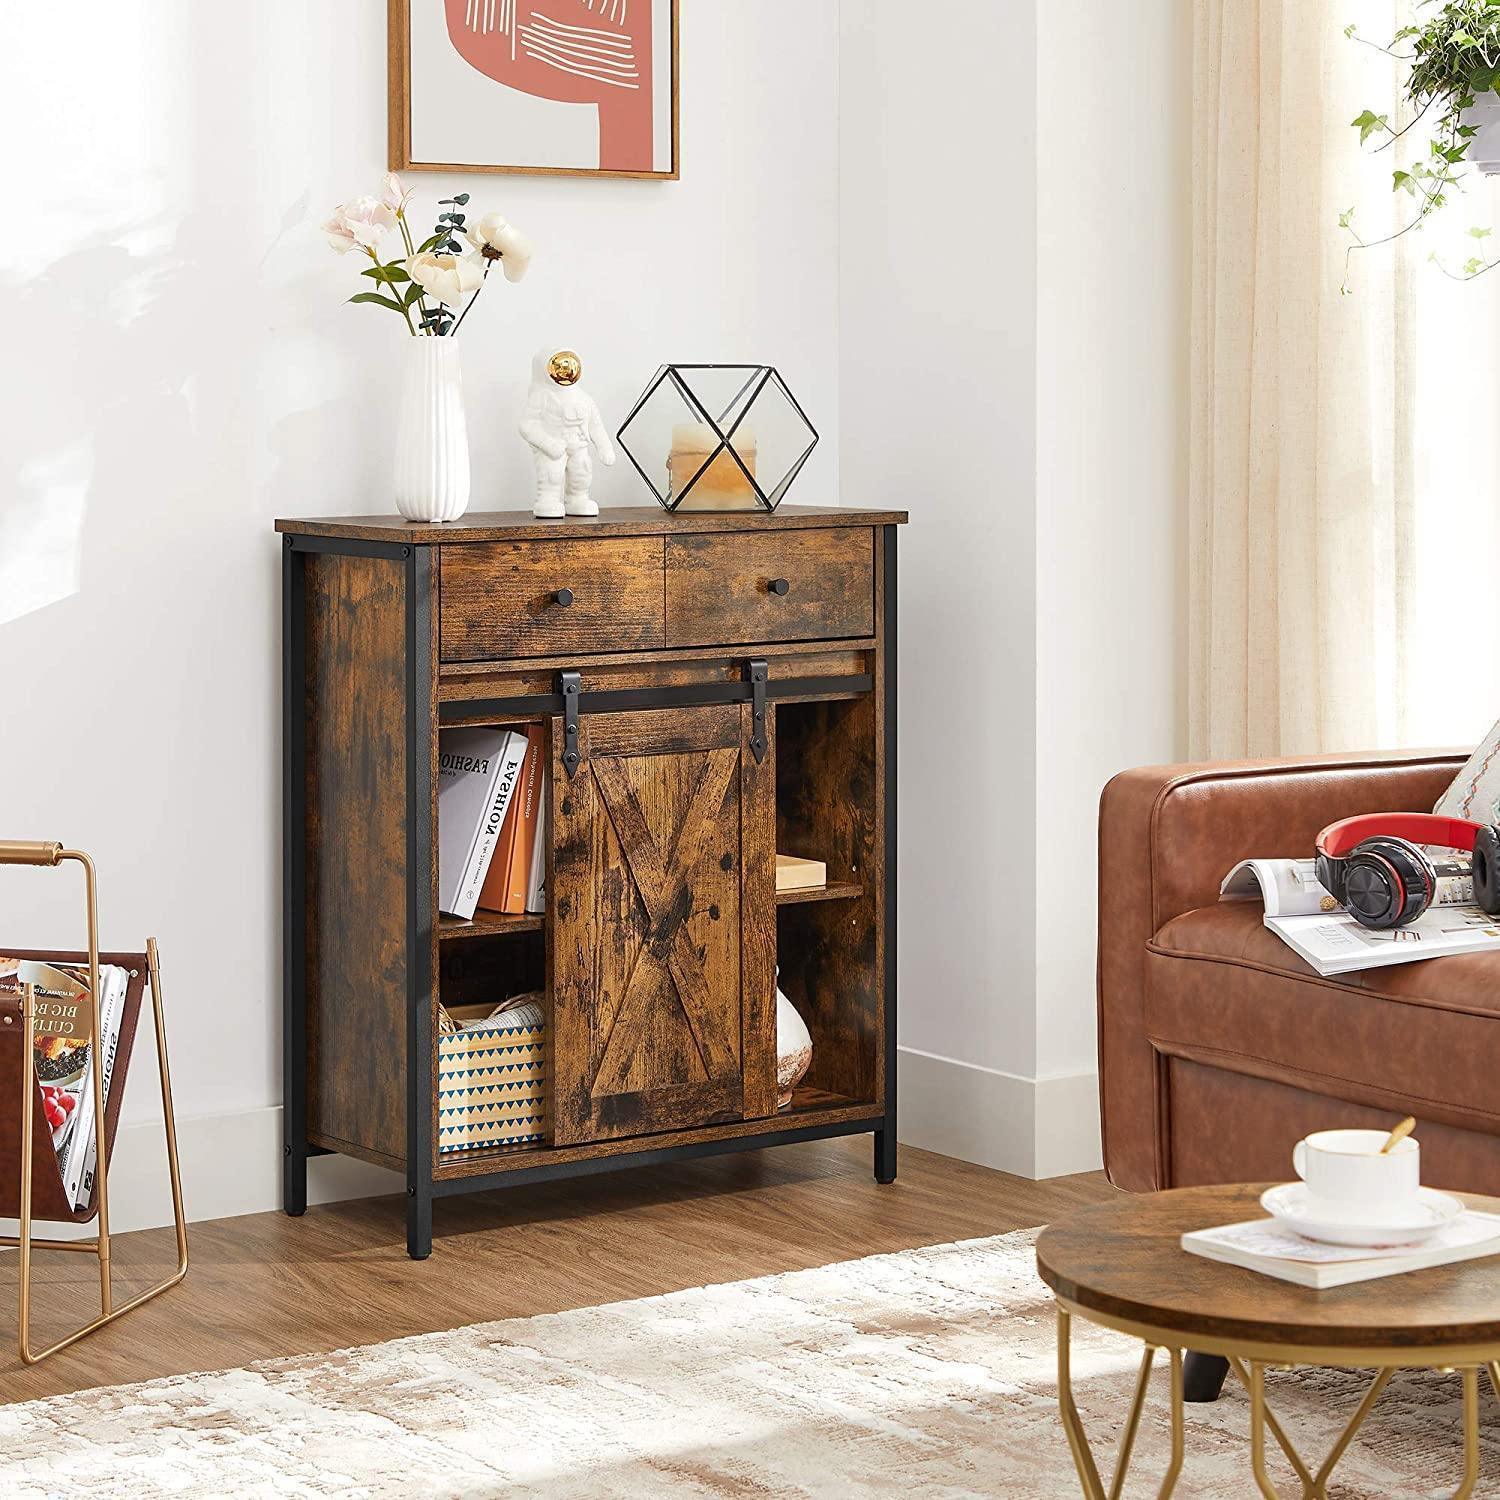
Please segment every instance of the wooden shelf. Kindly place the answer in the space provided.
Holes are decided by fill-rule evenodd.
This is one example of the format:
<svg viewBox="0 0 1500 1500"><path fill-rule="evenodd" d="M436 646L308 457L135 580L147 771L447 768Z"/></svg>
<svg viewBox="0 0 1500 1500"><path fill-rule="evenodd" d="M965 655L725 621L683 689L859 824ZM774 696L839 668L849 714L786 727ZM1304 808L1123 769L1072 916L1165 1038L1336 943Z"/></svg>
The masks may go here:
<svg viewBox="0 0 1500 1500"><path fill-rule="evenodd" d="M475 917L468 921L444 914L440 916L438 930L441 941L453 941L492 936L497 936L542 930L545 922L543 914L506 914L477 910Z"/></svg>
<svg viewBox="0 0 1500 1500"><path fill-rule="evenodd" d="M809 902L856 899L864 894L864 885L854 882L829 882L824 886L777 892L775 897L777 906Z"/></svg>
<svg viewBox="0 0 1500 1500"><path fill-rule="evenodd" d="M662 1146L756 1135L771 1135L808 1126L835 1124L855 1120L878 1120L883 1112L879 1105L806 1086L799 1086L788 1108L768 1117L672 1132L659 1139ZM570 1147L552 1147L542 1143L482 1148L446 1155L437 1162L434 1175L438 1181L609 1156L621 1156L652 1148L654 1138L637 1136Z"/></svg>

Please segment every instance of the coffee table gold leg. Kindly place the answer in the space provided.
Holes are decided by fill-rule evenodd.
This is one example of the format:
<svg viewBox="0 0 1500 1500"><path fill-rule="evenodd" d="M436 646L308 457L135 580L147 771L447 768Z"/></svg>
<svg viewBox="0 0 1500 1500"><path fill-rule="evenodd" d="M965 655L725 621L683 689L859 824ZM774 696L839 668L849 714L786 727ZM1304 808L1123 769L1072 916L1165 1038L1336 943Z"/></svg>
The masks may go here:
<svg viewBox="0 0 1500 1500"><path fill-rule="evenodd" d="M1059 1304L1057 1310L1058 1352L1058 1381L1060 1414L1078 1475L1087 1500L1107 1500L1074 1400L1071 1384L1071 1315Z"/></svg>
<svg viewBox="0 0 1500 1500"><path fill-rule="evenodd" d="M1173 1493L1184 1462L1184 1400L1183 1351L1174 1348L1170 1351L1171 1369L1171 1406L1172 1452L1171 1463L1158 1493L1158 1500L1165 1500Z"/></svg>
<svg viewBox="0 0 1500 1500"><path fill-rule="evenodd" d="M1315 1479L1264 1400L1262 1393L1262 1409L1265 1426L1274 1438L1299 1478L1306 1496L1316 1497ZM1231 1354L1228 1358L1231 1368L1249 1394L1251 1390L1251 1376L1244 1363Z"/></svg>
<svg viewBox="0 0 1500 1500"><path fill-rule="evenodd" d="M1059 1406L1061 1418L1082 1488L1087 1500L1121 1500L1157 1352L1156 1346L1145 1344L1133 1396L1122 1433L1112 1482L1106 1493L1073 1396L1071 1381L1071 1316L1061 1304L1057 1305ZM1172 1460L1158 1492L1158 1500L1166 1500L1173 1492L1184 1461L1183 1355L1179 1349L1170 1352L1171 1374Z"/></svg>
<svg viewBox="0 0 1500 1500"><path fill-rule="evenodd" d="M1475 1366L1462 1370L1463 1384L1465 1459L1464 1479L1452 1500L1466 1500L1473 1495L1479 1475L1480 1465L1478 1395L1479 1370Z"/></svg>
<svg viewBox="0 0 1500 1500"><path fill-rule="evenodd" d="M1335 1468L1378 1398L1394 1374L1394 1369L1384 1369L1375 1377L1360 1404L1321 1466L1309 1489L1312 1500L1323 1500L1327 1493L1327 1484Z"/></svg>
<svg viewBox="0 0 1500 1500"><path fill-rule="evenodd" d="M1252 1469L1258 1487L1266 1500L1280 1500L1279 1492L1269 1478L1265 1461L1265 1438L1267 1415L1264 1390L1264 1365L1252 1360L1249 1364L1250 1426Z"/></svg>

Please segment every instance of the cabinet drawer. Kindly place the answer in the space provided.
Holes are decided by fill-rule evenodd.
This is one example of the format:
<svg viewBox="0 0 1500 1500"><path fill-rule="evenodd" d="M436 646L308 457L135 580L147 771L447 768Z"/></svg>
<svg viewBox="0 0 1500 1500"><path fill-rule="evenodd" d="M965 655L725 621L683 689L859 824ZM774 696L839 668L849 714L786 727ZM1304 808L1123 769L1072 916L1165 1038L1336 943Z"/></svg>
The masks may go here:
<svg viewBox="0 0 1500 1500"><path fill-rule="evenodd" d="M444 662L655 648L664 645L663 542L660 537L450 545L440 548L440 652Z"/></svg>
<svg viewBox="0 0 1500 1500"><path fill-rule="evenodd" d="M858 637L872 634L874 618L873 531L867 527L690 535L666 540L666 633L668 646L790 641Z"/></svg>

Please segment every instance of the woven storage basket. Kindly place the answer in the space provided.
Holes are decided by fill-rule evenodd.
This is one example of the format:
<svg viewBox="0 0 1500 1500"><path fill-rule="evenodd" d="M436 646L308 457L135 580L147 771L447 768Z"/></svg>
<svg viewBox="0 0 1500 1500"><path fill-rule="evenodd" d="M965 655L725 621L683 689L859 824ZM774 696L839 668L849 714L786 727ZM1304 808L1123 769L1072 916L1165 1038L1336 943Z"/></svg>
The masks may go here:
<svg viewBox="0 0 1500 1500"><path fill-rule="evenodd" d="M470 1149L541 1142L546 1136L544 1028L506 1029L494 1025L439 1035L438 1149L440 1156ZM488 1015L491 1006L449 1006L448 1011L460 1025Z"/></svg>

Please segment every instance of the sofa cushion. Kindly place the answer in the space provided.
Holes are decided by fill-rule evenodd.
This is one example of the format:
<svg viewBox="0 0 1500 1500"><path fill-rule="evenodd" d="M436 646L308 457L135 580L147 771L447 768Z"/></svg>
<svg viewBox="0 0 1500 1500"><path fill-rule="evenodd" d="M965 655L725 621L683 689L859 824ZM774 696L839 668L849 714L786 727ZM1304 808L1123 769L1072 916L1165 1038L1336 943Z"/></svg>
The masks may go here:
<svg viewBox="0 0 1500 1500"><path fill-rule="evenodd" d="M1458 955L1329 978L1320 977L1264 925L1259 902L1222 902L1188 912L1166 923L1147 946L1144 1029L1158 1051L1346 1100L1500 1135L1500 951Z"/></svg>

